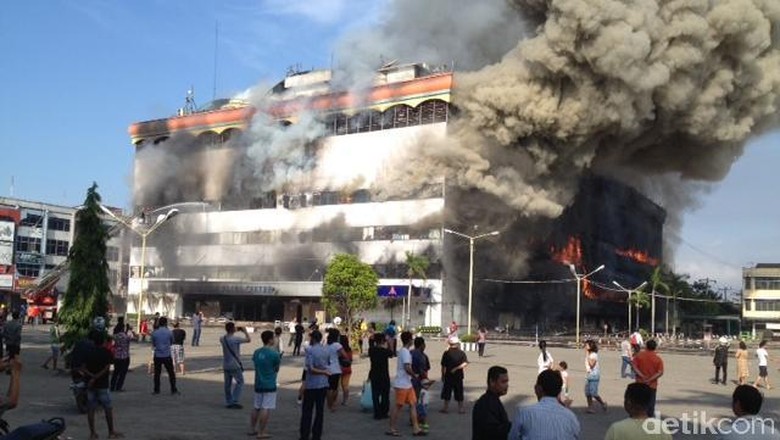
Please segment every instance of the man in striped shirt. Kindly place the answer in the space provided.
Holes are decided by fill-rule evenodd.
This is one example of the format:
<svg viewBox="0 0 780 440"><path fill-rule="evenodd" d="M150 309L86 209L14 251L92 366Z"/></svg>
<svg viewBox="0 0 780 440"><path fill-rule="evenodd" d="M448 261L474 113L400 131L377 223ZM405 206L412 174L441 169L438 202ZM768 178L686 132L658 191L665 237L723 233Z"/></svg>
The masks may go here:
<svg viewBox="0 0 780 440"><path fill-rule="evenodd" d="M539 402L534 405L518 409L515 414L508 440L575 440L580 438L580 424L573 412L561 404L557 398L561 391L563 384L560 372L553 370L545 370L538 375L535 390Z"/></svg>

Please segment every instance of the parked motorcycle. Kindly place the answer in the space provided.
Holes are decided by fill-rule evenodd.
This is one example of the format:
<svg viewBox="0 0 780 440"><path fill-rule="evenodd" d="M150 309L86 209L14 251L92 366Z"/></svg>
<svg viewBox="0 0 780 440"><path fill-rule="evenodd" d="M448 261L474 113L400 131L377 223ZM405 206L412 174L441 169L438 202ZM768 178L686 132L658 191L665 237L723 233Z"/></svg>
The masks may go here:
<svg viewBox="0 0 780 440"><path fill-rule="evenodd" d="M55 440L66 430L66 424L64 418L57 417L46 420L40 422L22 426L11 431L8 423L4 420L0 419L0 440Z"/></svg>

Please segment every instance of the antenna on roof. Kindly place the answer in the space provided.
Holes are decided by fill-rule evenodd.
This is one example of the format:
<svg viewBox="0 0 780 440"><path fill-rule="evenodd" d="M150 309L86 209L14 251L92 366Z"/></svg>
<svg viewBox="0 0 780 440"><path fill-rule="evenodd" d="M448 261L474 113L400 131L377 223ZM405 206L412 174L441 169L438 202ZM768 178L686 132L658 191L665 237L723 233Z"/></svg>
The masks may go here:
<svg viewBox="0 0 780 440"><path fill-rule="evenodd" d="M215 23L215 36L214 55L213 78L213 95L212 99L216 100L217 83L218 63L218 52L219 26L218 19Z"/></svg>
<svg viewBox="0 0 780 440"><path fill-rule="evenodd" d="M180 116L188 115L197 112L197 106L195 102L194 93L194 86L191 86L188 90L185 99L185 106L179 109L178 114Z"/></svg>

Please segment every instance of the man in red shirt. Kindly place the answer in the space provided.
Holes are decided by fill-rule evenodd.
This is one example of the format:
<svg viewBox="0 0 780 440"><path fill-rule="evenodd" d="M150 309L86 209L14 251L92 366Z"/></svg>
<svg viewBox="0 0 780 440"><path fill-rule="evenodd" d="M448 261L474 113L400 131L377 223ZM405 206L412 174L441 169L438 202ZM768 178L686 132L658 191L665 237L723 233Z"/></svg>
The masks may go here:
<svg viewBox="0 0 780 440"><path fill-rule="evenodd" d="M664 368L663 361L655 352L657 345L656 341L651 339L646 344L646 349L635 355L632 362L636 373L636 382L647 384L652 390L652 398L651 403L647 409L647 413L648 417L654 417L657 392L658 380L664 373Z"/></svg>

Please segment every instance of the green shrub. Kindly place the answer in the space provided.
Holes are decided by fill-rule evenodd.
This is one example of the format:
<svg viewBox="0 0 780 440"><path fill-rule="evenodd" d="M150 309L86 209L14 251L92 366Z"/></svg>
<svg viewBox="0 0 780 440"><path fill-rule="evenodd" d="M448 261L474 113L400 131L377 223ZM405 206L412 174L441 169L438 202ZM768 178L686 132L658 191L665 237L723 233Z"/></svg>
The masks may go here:
<svg viewBox="0 0 780 440"><path fill-rule="evenodd" d="M421 334L428 335L436 335L441 334L442 330L443 329L439 326L421 326L417 328L417 332Z"/></svg>
<svg viewBox="0 0 780 440"><path fill-rule="evenodd" d="M464 335L460 338L461 342L470 343L474 343L478 340L478 336L474 334L467 334L465 335Z"/></svg>

